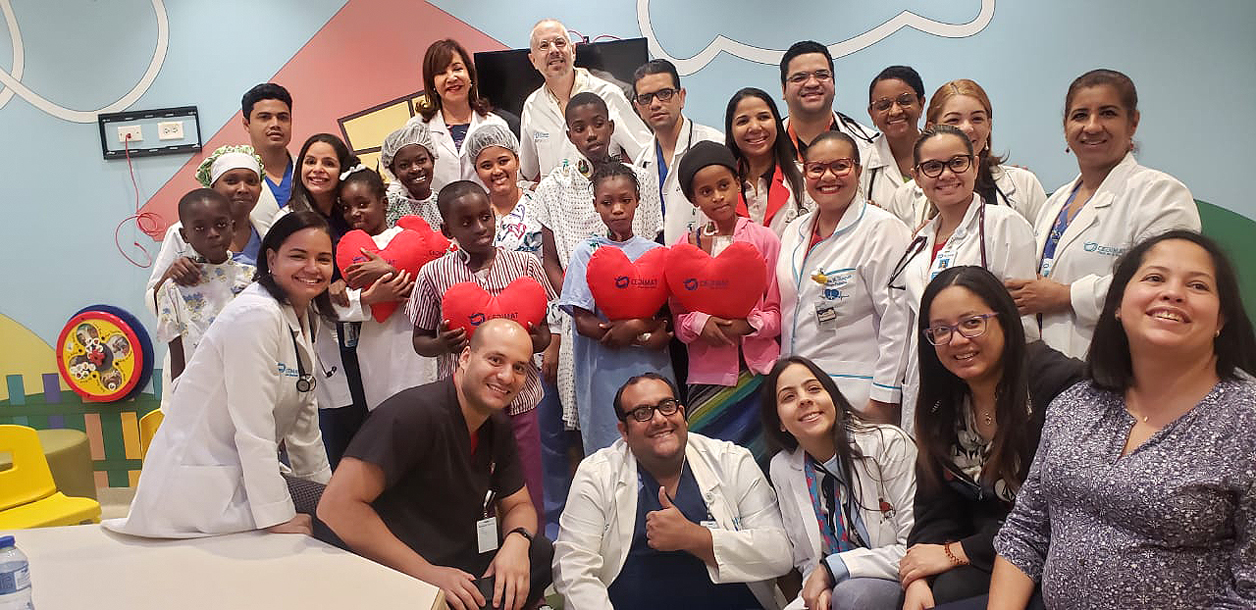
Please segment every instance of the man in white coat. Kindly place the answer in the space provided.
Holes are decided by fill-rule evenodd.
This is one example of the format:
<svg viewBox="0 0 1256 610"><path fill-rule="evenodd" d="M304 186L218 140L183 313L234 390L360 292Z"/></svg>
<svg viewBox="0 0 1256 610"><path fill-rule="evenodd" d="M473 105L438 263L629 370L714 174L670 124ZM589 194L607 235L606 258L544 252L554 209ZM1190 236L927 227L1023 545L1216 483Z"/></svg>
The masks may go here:
<svg viewBox="0 0 1256 610"><path fill-rule="evenodd" d="M612 137L612 157L622 151L622 159L627 162L636 157L647 145L651 137L649 130L633 110L623 92L617 85L592 75L587 69L574 67L575 50L564 25L556 20L546 19L537 23L531 31L529 58L535 68L545 78L545 83L526 98L522 111L520 141L520 175L529 180L538 180L546 176L566 158L579 159L579 153L566 137L565 108L572 95L591 90L607 103L610 118L616 127Z"/></svg>
<svg viewBox="0 0 1256 610"><path fill-rule="evenodd" d="M680 85L679 76L674 65L665 59L654 59L639 67L633 75L634 101L640 115L654 132L649 144L635 157L634 165L657 173L664 221L664 244L672 244L698 224L699 218L696 208L684 195L674 170L694 143L705 140L724 144L724 135L719 130L695 123L682 114L687 93Z"/></svg>
<svg viewBox="0 0 1256 610"><path fill-rule="evenodd" d="M798 152L800 163L807 146L823 131L840 131L852 137L858 146L861 159L871 159L874 153L873 140L877 134L875 130L859 123L849 116L834 109L835 93L834 61L826 46L810 40L794 43L783 56L779 67L783 97L788 107L788 115L784 122L789 137Z"/></svg>
<svg viewBox="0 0 1256 610"><path fill-rule="evenodd" d="M251 145L262 160L265 171L263 188L255 209L260 217L273 218L286 204L290 196L294 173L294 162L288 149L292 135L291 96L286 88L274 83L263 83L252 88L242 96L242 124L249 136Z"/></svg>
<svg viewBox="0 0 1256 610"><path fill-rule="evenodd" d="M791 569L791 552L774 493L748 450L731 443L688 433L684 408L675 398L675 389L667 379L651 372L628 379L614 399L622 439L584 459L575 475L555 546L554 585L570 608L711 608L782 607L784 600L773 581Z"/></svg>

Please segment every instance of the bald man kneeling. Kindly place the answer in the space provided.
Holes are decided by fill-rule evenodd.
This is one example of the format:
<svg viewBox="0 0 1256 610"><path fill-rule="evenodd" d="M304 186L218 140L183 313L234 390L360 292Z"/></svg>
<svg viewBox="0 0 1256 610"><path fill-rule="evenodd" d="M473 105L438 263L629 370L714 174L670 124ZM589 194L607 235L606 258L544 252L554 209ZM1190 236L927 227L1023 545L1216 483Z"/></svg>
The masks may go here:
<svg viewBox="0 0 1256 610"><path fill-rule="evenodd" d="M514 321L494 318L480 326L460 356L453 377L403 391L384 401L370 416L351 443L320 500L317 514L353 552L442 588L450 609L465 610L488 607L514 609L532 607L551 581L552 544L537 533L537 514L526 489L509 422L504 410L522 388L532 355L532 342L526 330Z"/></svg>

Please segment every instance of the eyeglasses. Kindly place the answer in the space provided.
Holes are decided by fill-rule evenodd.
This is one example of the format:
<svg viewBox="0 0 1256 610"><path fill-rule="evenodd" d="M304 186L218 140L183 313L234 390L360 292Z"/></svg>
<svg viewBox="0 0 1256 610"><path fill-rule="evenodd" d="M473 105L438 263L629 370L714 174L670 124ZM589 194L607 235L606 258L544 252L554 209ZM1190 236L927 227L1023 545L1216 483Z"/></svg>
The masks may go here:
<svg viewBox="0 0 1256 610"><path fill-rule="evenodd" d="M786 79L790 84L799 85L806 83L809 79L814 78L818 82L822 83L827 82L833 79L833 73L828 70L817 70L813 72L801 72L792 74Z"/></svg>
<svg viewBox="0 0 1256 610"><path fill-rule="evenodd" d="M874 109L880 112L884 112L890 109L892 105L896 104L902 108L908 108L916 104L919 98L911 93L904 93L893 99L889 98L882 98L872 103Z"/></svg>
<svg viewBox="0 0 1256 610"><path fill-rule="evenodd" d="M804 170L808 178L818 179L822 178L825 172L831 170L835 176L843 176L848 174L853 170L856 165L855 161L850 158L841 158L828 162L808 162L804 164Z"/></svg>
<svg viewBox="0 0 1256 610"><path fill-rule="evenodd" d="M656 410L665 416L670 416L676 413L680 409L680 404L674 397L661 400L657 405L642 405L620 415L620 419L625 421L630 417L638 422L647 422L653 419Z"/></svg>
<svg viewBox="0 0 1256 610"><path fill-rule="evenodd" d="M671 88L664 88L654 92L644 93L637 94L635 98L638 104L645 106L650 105L656 97L661 102L665 103L670 101L679 90Z"/></svg>
<svg viewBox="0 0 1256 610"><path fill-rule="evenodd" d="M936 178L940 176L945 168L949 168L954 174L960 174L966 172L973 162L973 155L956 155L945 161L930 160L919 163L916 167L923 175L932 178Z"/></svg>
<svg viewBox="0 0 1256 610"><path fill-rule="evenodd" d="M998 313L987 313L974 315L961 319L957 324L951 325L942 324L927 328L922 331L929 343L936 346L948 344L957 330L962 337L971 338L980 336L986 332L989 318L997 317Z"/></svg>

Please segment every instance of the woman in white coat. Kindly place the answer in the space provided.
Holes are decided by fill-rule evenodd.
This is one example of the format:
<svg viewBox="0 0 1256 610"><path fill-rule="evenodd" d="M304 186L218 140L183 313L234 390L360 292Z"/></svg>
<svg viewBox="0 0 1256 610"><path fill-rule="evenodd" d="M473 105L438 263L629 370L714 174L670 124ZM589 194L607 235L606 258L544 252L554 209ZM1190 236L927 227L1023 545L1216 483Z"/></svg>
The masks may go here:
<svg viewBox="0 0 1256 610"><path fill-rule="evenodd" d="M427 124L436 148L432 153L435 158L431 189L436 193L446 185L459 180L472 180L476 177L474 159L465 154L462 144L467 134L481 124L492 123L506 124L504 119L490 111L488 100L480 97L475 66L471 56L461 44L452 39L442 39L431 44L426 51L423 62L423 80L425 95L417 108L420 114L409 121Z"/></svg>
<svg viewBox="0 0 1256 610"><path fill-rule="evenodd" d="M285 476L326 484L331 471L321 439L313 389L320 375L311 340L318 327L315 311L330 312L327 290L334 263L328 225L314 212L297 212L282 217L265 237L258 263L258 280L227 305L210 327L163 408L165 416L146 458L128 517L105 523L108 528L127 534L165 538L194 537L263 529L278 533L311 533L311 517L296 512ZM291 467L281 465L278 446L283 443Z"/></svg>
<svg viewBox="0 0 1256 610"><path fill-rule="evenodd" d="M815 210L796 219L785 228L776 273L781 295L782 331L782 354L809 357L831 376L849 402L868 419L886 423L897 423L901 391L898 377L900 360L908 332L905 311L887 288L893 264L911 241L911 231L890 213L871 204L859 194L862 169L857 144L845 133L830 131L820 134L806 150L803 171L808 195L816 204Z"/></svg>
<svg viewBox="0 0 1256 610"><path fill-rule="evenodd" d="M899 563L906 551L907 538L913 526L916 448L911 439L896 426L865 423L838 390L831 377L808 359L795 356L780 360L765 381L761 414L768 440L781 449L771 460L770 475L776 489L784 527L792 545L795 565L805 580L800 595L788 608L882 610L899 610L904 592L898 582Z"/></svg>
<svg viewBox="0 0 1256 610"><path fill-rule="evenodd" d="M1121 72L1103 69L1087 72L1073 81L1066 95L1064 129L1069 148L1076 156L1081 175L1056 190L1036 218L1037 272L1006 283L1022 313L1040 315L1042 339L1050 346L1074 358L1085 357L1110 284L1115 260L1133 245L1171 229L1202 229L1196 204L1188 189L1172 176L1140 165L1133 156L1133 137L1138 125L1137 93L1133 82Z"/></svg>
<svg viewBox="0 0 1256 610"><path fill-rule="evenodd" d="M940 125L925 129L915 147L913 177L926 195L928 204L938 210L938 214L924 226L898 260L890 279L890 287L908 310L908 328L915 328L924 289L932 278L949 267L961 265L980 266L1004 281L1032 274L1034 264L1032 227L1022 216L1007 206L989 204L975 190L978 168L971 141L963 132L952 126ZM918 363L915 357L920 336L908 331L907 350L901 355L904 368L902 415L903 428L910 431L914 422L919 382ZM1030 316L1022 319L1028 341L1039 337L1036 321Z"/></svg>
<svg viewBox="0 0 1256 610"><path fill-rule="evenodd" d="M806 198L803 180L796 163L796 151L785 131L779 111L770 95L758 88L743 88L734 94L726 107L725 128L725 144L732 152L738 164L738 177L742 184L737 213L771 229L780 237L787 224L810 209L810 203Z"/></svg>
<svg viewBox="0 0 1256 610"><path fill-rule="evenodd" d="M873 139L868 158L863 161L864 170L860 177L861 192L874 205L888 207L900 187L910 180L913 147L920 134L919 121L924 110L925 94L923 82L918 72L909 66L894 65L881 71L870 83L868 113L879 133Z"/></svg>
<svg viewBox="0 0 1256 610"><path fill-rule="evenodd" d="M982 87L970 79L959 79L944 84L936 90L926 112L926 126L949 125L960 129L971 141L978 161L975 191L988 203L1011 207L1032 224L1047 197L1037 177L1027 169L1005 164L1006 159L994 155L992 142L993 114L991 101ZM937 209L930 205L920 185L909 183L896 192L888 208L912 228L917 228L937 213Z"/></svg>

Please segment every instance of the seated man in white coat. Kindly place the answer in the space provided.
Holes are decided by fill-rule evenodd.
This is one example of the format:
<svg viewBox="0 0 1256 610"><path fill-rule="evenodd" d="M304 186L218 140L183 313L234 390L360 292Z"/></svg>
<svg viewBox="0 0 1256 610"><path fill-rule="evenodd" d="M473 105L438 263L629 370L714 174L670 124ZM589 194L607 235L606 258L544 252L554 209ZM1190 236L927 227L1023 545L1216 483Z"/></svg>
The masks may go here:
<svg viewBox="0 0 1256 610"><path fill-rule="evenodd" d="M634 101L640 115L655 133L649 144L634 158L634 164L657 174L664 221L664 245L673 244L700 223L699 214L683 193L675 170L684 156L695 143L706 140L724 144L724 134L718 130L692 121L682 114L687 92L681 87L679 76L674 65L666 59L654 59L637 68L633 75Z"/></svg>
<svg viewBox="0 0 1256 610"><path fill-rule="evenodd" d="M569 608L668 608L738 610L749 608L779 608L784 601L773 580L791 569L791 551L772 490L747 448L687 432L684 407L678 403L672 383L658 374L647 373L628 379L614 399L622 439L584 459L577 470L562 518L554 559L554 584Z"/></svg>
<svg viewBox="0 0 1256 610"><path fill-rule="evenodd" d="M530 35L530 51L528 56L534 67L545 79L544 84L527 97L522 108L519 158L520 176L529 180L539 181L562 164L564 159L580 159L579 153L566 136L565 110L572 97L581 92L590 91L602 98L607 104L610 118L616 126L612 139L610 153L628 163L645 148L651 136L644 123L634 112L623 91L618 85L592 75L587 69L574 67L575 50L565 25L555 20L547 19L536 23Z"/></svg>

